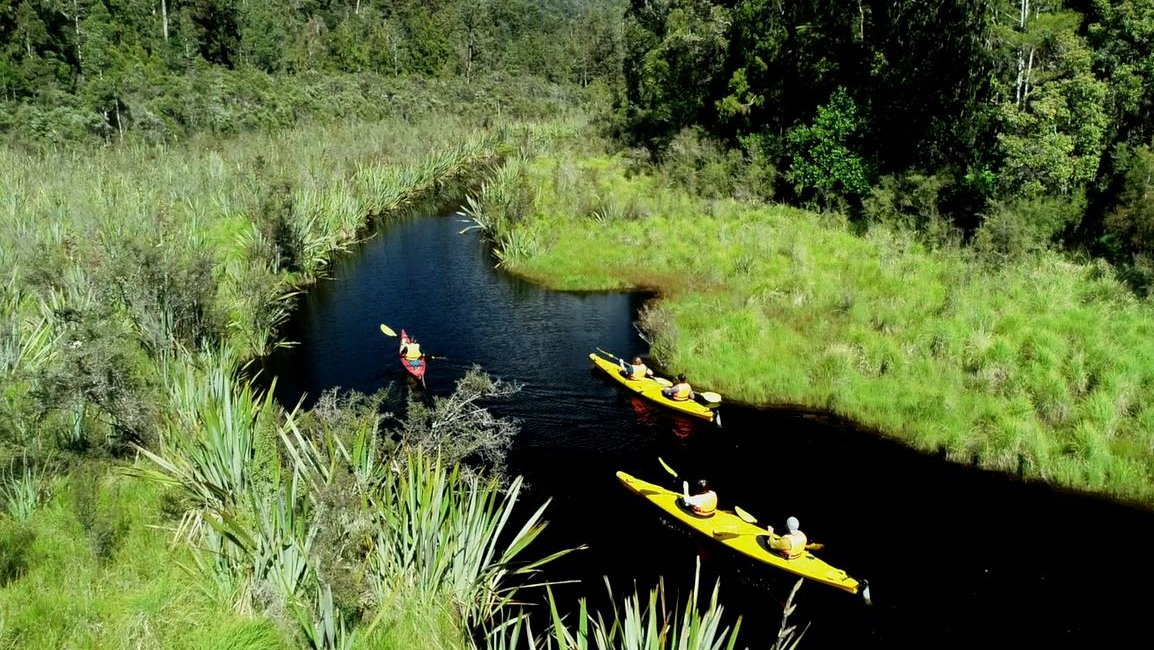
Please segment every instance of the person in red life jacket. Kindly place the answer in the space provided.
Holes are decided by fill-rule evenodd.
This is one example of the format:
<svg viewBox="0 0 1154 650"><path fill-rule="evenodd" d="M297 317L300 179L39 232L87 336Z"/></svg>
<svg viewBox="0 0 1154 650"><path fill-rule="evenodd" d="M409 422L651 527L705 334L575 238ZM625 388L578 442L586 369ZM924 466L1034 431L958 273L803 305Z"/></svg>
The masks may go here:
<svg viewBox="0 0 1154 650"><path fill-rule="evenodd" d="M683 482L683 494L682 499L685 505L691 509L695 515L707 517L712 516L716 510L717 506L717 494L708 485L707 481L703 479L698 481L697 486L697 493L691 497L688 493L688 482Z"/></svg>
<svg viewBox="0 0 1154 650"><path fill-rule="evenodd" d="M407 343L402 343L399 352L405 359L408 364L413 367L417 367L421 359L425 356L421 349L419 344L415 338L410 338Z"/></svg>
<svg viewBox="0 0 1154 650"><path fill-rule="evenodd" d="M799 529L799 520L791 515L786 522L788 533L780 536L774 534L773 526L767 526L769 544L770 548L780 551L783 556L788 559L795 559L804 555L808 539Z"/></svg>
<svg viewBox="0 0 1154 650"><path fill-rule="evenodd" d="M619 359L620 374L630 380L639 380L653 376L653 372L643 363L640 357L635 356L631 364L626 365L624 361Z"/></svg>
<svg viewBox="0 0 1154 650"><path fill-rule="evenodd" d="M688 401L697 397L687 381L686 376L682 373L677 376L677 383L670 387L662 390L662 394L666 397L676 401Z"/></svg>

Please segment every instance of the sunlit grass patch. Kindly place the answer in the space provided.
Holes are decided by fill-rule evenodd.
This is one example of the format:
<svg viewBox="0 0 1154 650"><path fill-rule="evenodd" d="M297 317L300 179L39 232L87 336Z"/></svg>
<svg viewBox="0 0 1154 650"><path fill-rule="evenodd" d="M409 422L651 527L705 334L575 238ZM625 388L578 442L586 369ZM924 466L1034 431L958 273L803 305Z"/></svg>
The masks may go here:
<svg viewBox="0 0 1154 650"><path fill-rule="evenodd" d="M181 648L225 647L225 642L249 640L233 648L287 648L279 631L264 618L245 617L215 606L202 593L194 578L178 566L187 560L187 551L170 548L166 533L151 526L162 518L162 493L153 486L122 476L114 470L94 476L97 493L79 501L67 481L59 480L52 490L53 497L36 511L25 524L35 540L28 551L27 570L18 578L0 586L0 646L30 648L98 647L119 648L152 647ZM113 534L111 530L99 530L103 525L121 528L105 562L97 560L94 536ZM77 514L80 501L84 508L96 508L96 512Z"/></svg>
<svg viewBox="0 0 1154 650"><path fill-rule="evenodd" d="M952 459L1129 498L1154 499L1154 455L1143 406L1154 398L1154 310L1134 298L1101 263L1079 264L1047 251L1033 259L995 266L953 247L930 251L908 234L879 227L856 235L840 217L757 203L699 199L659 183L657 177L631 169L623 159L602 156L575 160L560 156L523 163L522 174L537 188L533 205L517 221L497 228L494 242L529 232L535 244L508 259L509 269L561 289L657 288L664 297L642 317L657 359L674 371L685 370L694 386L716 390L736 401L782 403L830 410L926 450L943 451ZM586 208L592 196L603 205L636 202L647 207L634 218L607 219Z"/></svg>

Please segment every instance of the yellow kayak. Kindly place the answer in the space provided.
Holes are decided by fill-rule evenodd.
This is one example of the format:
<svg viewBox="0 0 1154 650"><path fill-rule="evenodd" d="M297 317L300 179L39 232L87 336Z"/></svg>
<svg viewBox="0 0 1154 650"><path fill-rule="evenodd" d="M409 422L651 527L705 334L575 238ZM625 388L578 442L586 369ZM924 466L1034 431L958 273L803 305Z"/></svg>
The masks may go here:
<svg viewBox="0 0 1154 650"><path fill-rule="evenodd" d="M628 379L620 374L620 368L617 364L602 357L595 353L591 353L589 357L595 365L603 370L619 383L636 393L655 402L689 415L713 421L720 426L720 417L716 411L695 401L690 400L682 401L673 400L664 396L661 391L664 387L659 382L652 378L637 380Z"/></svg>
<svg viewBox="0 0 1154 650"><path fill-rule="evenodd" d="M855 594L861 593L868 603L869 595L868 583L849 577L845 571L831 566L808 551L801 557L790 560L769 550L766 545L767 530L746 522L732 512L719 510L711 517L705 518L693 514L679 505L680 494L665 488L636 478L619 470L616 475L626 487L647 499L669 514L698 531L754 559L795 574Z"/></svg>

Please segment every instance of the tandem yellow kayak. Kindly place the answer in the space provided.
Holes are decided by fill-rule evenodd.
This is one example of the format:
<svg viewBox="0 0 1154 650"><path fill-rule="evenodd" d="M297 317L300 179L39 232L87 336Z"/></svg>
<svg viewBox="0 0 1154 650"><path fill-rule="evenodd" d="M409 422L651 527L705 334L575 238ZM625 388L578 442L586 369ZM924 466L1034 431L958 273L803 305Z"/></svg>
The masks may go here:
<svg viewBox="0 0 1154 650"><path fill-rule="evenodd" d="M591 353L589 357L595 365L604 371L619 383L634 392L652 401L689 415L712 421L720 427L720 415L713 409L692 400L678 401L665 397L662 393L663 385L653 378L634 380L628 379L620 374L620 366L595 353Z"/></svg>
<svg viewBox="0 0 1154 650"><path fill-rule="evenodd" d="M808 551L802 556L791 560L768 548L765 529L743 520L733 512L718 509L713 516L706 518L694 514L680 506L680 494L660 486L636 478L619 470L616 475L625 486L650 501L669 514L698 531L754 559L795 574L854 594L860 594L869 603L869 587L866 581L859 581L851 577L844 571L828 564Z"/></svg>

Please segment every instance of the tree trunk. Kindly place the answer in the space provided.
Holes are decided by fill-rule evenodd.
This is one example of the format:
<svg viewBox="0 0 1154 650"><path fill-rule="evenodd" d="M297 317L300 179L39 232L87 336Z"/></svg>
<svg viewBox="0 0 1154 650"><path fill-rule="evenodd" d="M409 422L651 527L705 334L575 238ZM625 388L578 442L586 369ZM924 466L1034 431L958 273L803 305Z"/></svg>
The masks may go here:
<svg viewBox="0 0 1154 650"><path fill-rule="evenodd" d="M1015 105L1020 106L1024 98L1024 85L1028 83L1026 65L1024 53L1024 45L1020 45L1018 49L1017 58L1017 77L1015 87ZM1026 30L1026 25L1030 10L1029 0L1020 0L1019 9L1019 34L1025 34ZM1033 52L1031 49L1031 66Z"/></svg>
<svg viewBox="0 0 1154 650"><path fill-rule="evenodd" d="M167 9L167 0L161 0L162 25L163 37L166 42L169 40L169 35Z"/></svg>
<svg viewBox="0 0 1154 650"><path fill-rule="evenodd" d="M1030 90L1030 86L1035 49L1031 47L1029 54L1023 86L1022 101L1025 101L1028 97Z"/></svg>
<svg viewBox="0 0 1154 650"><path fill-rule="evenodd" d="M81 43L81 34L79 26L79 17L78 0L73 0L73 10L74 30L76 38L76 50L77 60L81 76L83 76L83 63Z"/></svg>

